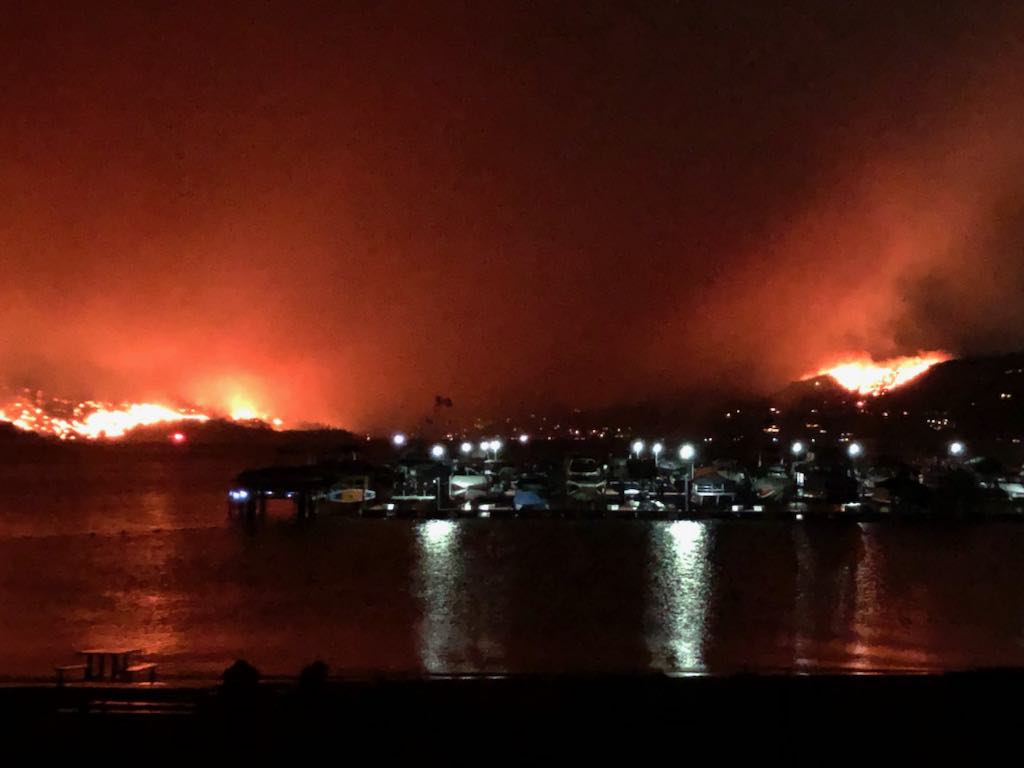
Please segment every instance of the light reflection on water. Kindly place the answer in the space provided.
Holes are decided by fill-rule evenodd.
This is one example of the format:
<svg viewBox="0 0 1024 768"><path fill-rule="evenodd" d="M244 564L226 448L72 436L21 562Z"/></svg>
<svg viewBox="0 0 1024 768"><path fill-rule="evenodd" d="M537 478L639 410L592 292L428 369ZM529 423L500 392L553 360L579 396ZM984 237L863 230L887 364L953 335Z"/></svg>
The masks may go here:
<svg viewBox="0 0 1024 768"><path fill-rule="evenodd" d="M873 664L873 647L881 640L873 630L872 625L873 617L878 599L878 575L881 569L880 556L875 538L861 524L860 529L860 553L856 563L854 578L854 605L851 632L851 640L847 645L846 651L851 660L850 667L858 669L870 669Z"/></svg>
<svg viewBox="0 0 1024 768"><path fill-rule="evenodd" d="M703 644L705 637L705 621L710 593L707 556L707 529L704 523L692 521L678 521L669 523L655 523L650 526L651 551L649 579L650 589L646 614L646 637L652 668L676 672L699 671L704 667Z"/></svg>
<svg viewBox="0 0 1024 768"><path fill-rule="evenodd" d="M459 526L452 520L431 520L417 524L415 533L418 557L415 575L415 590L422 603L422 616L417 627L418 645L422 666L427 672L438 673L451 671L449 658L460 651L466 640L457 629L459 591L462 580L463 560L457 553Z"/></svg>
<svg viewBox="0 0 1024 768"><path fill-rule="evenodd" d="M178 581L169 571L175 568L182 540L174 536L157 542L114 539L110 546L131 547L133 560L144 560L147 566L164 575L160 582L142 589L136 580L121 581L104 589L103 596L109 606L111 619L83 626L83 646L105 648L130 647L144 649L147 654L170 657L184 649L187 644L183 632L176 622L182 615L181 605L195 598L167 586ZM140 495L136 503L146 519L159 529L173 528L173 497L166 491L150 490Z"/></svg>
<svg viewBox="0 0 1024 768"><path fill-rule="evenodd" d="M247 527L225 521L224 484L239 467L232 458L111 454L61 454L59 463L13 459L0 472L0 673L44 677L83 645L139 645L157 658L162 675L215 674L242 655L270 674L291 674L318 656L337 670L546 672L655 669L682 671L956 668L981 665L1024 665L1024 525L1013 522L829 522L463 521L389 521L319 518L301 526L284 519Z"/></svg>
<svg viewBox="0 0 1024 768"><path fill-rule="evenodd" d="M890 636L880 630L885 624L885 617L880 614L887 604L886 596L882 593L882 575L887 567L885 551L879 541L877 525L862 524L858 526L860 533L859 542L860 546L853 579L855 592L850 631L851 638L844 648L844 653L849 659L845 666L859 670L875 670L880 666L880 659L884 659L884 666L914 670L925 670L940 665L934 655L923 644L919 645L912 642L897 645Z"/></svg>

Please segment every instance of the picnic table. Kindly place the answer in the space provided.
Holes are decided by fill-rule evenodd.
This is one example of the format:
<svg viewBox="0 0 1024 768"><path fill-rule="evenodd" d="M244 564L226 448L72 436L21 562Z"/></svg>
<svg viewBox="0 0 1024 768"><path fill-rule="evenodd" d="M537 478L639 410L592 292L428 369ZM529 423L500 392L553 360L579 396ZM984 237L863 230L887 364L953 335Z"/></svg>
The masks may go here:
<svg viewBox="0 0 1024 768"><path fill-rule="evenodd" d="M86 667L85 672L85 680L100 680L106 678L113 680L121 679L125 670L131 665L131 657L142 653L141 649L133 648L120 648L110 649L101 648L81 650L77 652L79 656L84 658Z"/></svg>

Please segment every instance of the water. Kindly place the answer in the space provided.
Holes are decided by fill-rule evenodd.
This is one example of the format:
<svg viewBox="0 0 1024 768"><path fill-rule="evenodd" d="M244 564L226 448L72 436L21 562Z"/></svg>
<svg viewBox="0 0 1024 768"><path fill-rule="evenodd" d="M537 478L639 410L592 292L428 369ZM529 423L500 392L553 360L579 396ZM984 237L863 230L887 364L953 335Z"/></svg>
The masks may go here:
<svg viewBox="0 0 1024 768"><path fill-rule="evenodd" d="M620 671L727 672L743 669L943 669L1024 663L1024 525L823 522L413 521L322 518L299 526L282 509L257 528L226 520L225 492L235 471L263 457L159 450L49 451L8 455L0 468L0 678L47 677L80 646L131 645L146 649L167 677L214 677L236 657L245 657L268 674L293 674L314 658L325 659L335 673Z"/></svg>

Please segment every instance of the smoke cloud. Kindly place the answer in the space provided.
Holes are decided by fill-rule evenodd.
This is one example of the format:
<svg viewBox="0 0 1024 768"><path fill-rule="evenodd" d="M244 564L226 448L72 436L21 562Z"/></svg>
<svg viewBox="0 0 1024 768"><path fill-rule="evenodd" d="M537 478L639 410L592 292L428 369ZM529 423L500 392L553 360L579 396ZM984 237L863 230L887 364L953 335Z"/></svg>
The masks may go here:
<svg viewBox="0 0 1024 768"><path fill-rule="evenodd" d="M406 424L428 415L438 394L452 398L458 419L500 415L561 403L575 408L611 405L695 390L767 391L855 351L884 356L941 348L962 356L1024 347L1024 156L1017 129L1024 117L1024 11L1016 4L793 3L781 8L721 1L703 6L657 3L426 4L354 4L230 3L94 9L13 7L0 34L0 267L0 383L103 399L166 399L228 409L241 400L291 421L324 421L365 429Z"/></svg>

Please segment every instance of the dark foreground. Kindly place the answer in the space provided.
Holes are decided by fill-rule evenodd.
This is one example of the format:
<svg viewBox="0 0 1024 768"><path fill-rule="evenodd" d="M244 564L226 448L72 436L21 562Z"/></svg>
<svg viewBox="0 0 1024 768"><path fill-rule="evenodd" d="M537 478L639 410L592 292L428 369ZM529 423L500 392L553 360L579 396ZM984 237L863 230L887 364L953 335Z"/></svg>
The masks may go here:
<svg viewBox="0 0 1024 768"><path fill-rule="evenodd" d="M832 756L941 753L956 748L979 758L1015 736L1019 718L1018 696L1024 674L1015 669L935 675L854 675L691 677L638 676L387 679L302 686L294 683L262 684L233 692L227 688L101 688L11 687L0 689L0 713L9 745L21 740L88 753L121 753L131 747L146 747L148 755L210 742L240 752L271 746L297 751L318 743L330 744L339 762L361 762L358 756L414 758L418 762L470 757L486 762L526 753L541 762L554 756L577 757L626 747L633 757L659 754L679 763L740 751L760 758L814 758L823 747Z"/></svg>

